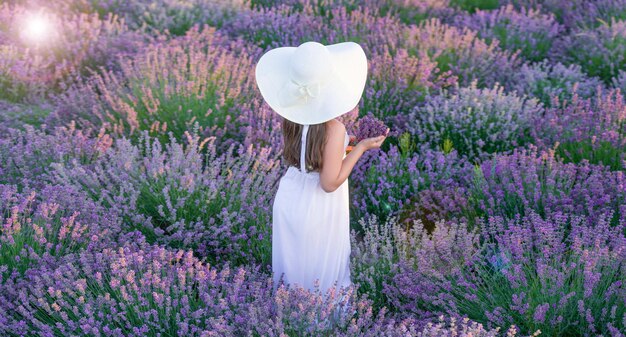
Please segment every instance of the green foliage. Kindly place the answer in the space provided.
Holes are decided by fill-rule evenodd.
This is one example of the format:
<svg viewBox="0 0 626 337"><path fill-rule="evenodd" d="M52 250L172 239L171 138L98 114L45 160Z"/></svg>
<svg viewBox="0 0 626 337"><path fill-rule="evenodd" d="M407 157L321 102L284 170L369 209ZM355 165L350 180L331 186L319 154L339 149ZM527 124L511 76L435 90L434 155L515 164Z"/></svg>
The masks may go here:
<svg viewBox="0 0 626 337"><path fill-rule="evenodd" d="M399 141L399 146L401 154L404 158L413 153L416 149L416 145L411 134L409 132L405 132L400 136Z"/></svg>
<svg viewBox="0 0 626 337"><path fill-rule="evenodd" d="M445 138L443 142L441 150L445 153L443 154L448 154L454 149L453 144L453 143L449 138Z"/></svg>
<svg viewBox="0 0 626 337"><path fill-rule="evenodd" d="M579 141L574 141L559 143L555 149L555 155L559 156L565 162L569 162L578 164L585 160L592 164L599 164L608 166L614 171L626 169L624 162L624 153L626 153L626 146L620 147L615 146L611 141L595 141L591 139L586 139Z"/></svg>

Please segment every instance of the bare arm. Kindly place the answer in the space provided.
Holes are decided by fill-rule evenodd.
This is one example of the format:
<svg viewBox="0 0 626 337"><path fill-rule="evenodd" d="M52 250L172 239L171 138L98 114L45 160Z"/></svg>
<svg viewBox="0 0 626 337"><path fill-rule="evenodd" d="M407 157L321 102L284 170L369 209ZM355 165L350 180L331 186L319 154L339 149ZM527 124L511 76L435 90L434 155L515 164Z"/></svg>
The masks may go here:
<svg viewBox="0 0 626 337"><path fill-rule="evenodd" d="M386 137L382 136L367 139L360 142L356 145L352 151L343 158L344 151L345 131L345 126L339 122L329 124L328 130L329 136L323 152L323 167L320 173L320 185L324 191L330 193L336 190L349 176L356 163L366 150L380 146Z"/></svg>

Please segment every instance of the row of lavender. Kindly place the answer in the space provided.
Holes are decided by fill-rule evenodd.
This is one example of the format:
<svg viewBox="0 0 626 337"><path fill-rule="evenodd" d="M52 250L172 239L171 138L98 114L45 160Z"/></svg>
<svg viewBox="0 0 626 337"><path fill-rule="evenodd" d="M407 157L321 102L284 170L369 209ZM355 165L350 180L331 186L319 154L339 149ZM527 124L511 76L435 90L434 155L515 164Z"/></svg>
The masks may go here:
<svg viewBox="0 0 626 337"><path fill-rule="evenodd" d="M534 82L556 71L566 83L552 84L549 89L567 91L574 82L586 83L583 87L594 86L599 79L612 86L623 87L625 78L624 67L624 7L621 1L601 1L592 4L582 1L536 3L517 1L494 10L476 10L473 14L451 6L461 1L415 1L401 5L389 0L346 1L328 0L319 2L292 0L270 7L262 2L242 3L199 0L184 2L172 0L159 3L139 1L129 4L117 1L103 2L86 0L78 1L59 0L41 3L55 9L45 17L51 23L50 41L36 44L23 38L21 22L27 19L36 0L14 0L3 4L0 16L4 23L0 30L0 40L3 44L3 98L16 101L39 96L46 90L59 89L58 84L74 74L87 75L86 67L96 68L105 65L111 70L119 53L131 54L137 51L143 43L155 40L155 35L140 32L184 34L196 23L205 23L219 28L233 37L241 37L263 48L295 44L311 39L327 42L335 42L347 39L361 41L369 55L404 54L436 61L440 71L450 70L463 86L476 79L483 85L491 86L497 81L520 93L546 97L553 92ZM526 62L540 62L547 57L553 62L528 68L526 78L518 79L509 70L518 70ZM584 93L589 94L589 88L580 88Z"/></svg>
<svg viewBox="0 0 626 337"><path fill-rule="evenodd" d="M626 325L625 255L626 251L623 118L626 111L620 89L626 89L626 34L623 1L573 2L422 1L404 2L386 0L344 1L230 2L169 0L148 2L58 0L45 3L55 9L48 17L57 33L50 45L30 46L14 23L27 18L35 1L10 1L0 6L0 94L2 101L0 156L2 228L0 235L0 333L19 335L213 335L444 335L460 329L466 335L495 335L513 324L521 334L622 336ZM333 305L318 295L295 289L272 293L268 278L271 256L271 202L284 166L277 151L282 143L278 119L261 100L252 75L255 60L268 48L296 44L310 39L328 43L352 40L362 43L370 59L370 73L360 113L380 117L392 127L392 134L382 152L368 153L351 175L353 274L358 288L349 299L357 311L334 315ZM482 323L490 332L466 320Z"/></svg>
<svg viewBox="0 0 626 337"><path fill-rule="evenodd" d="M47 135L29 128L25 133L18 132L2 143L2 157L21 158L3 170L12 181L2 181L3 230L1 279L3 300L0 312L0 327L5 335L28 335L35 332L45 335L154 335L158 333L198 335L315 335L415 335L438 336L452 331L456 318L427 327L425 318L418 322L414 317L392 318L370 298L345 290L355 311L334 315L338 305L318 294L294 288L273 293L268 263L271 257L268 199L275 193L277 165L262 154L242 151L237 159L229 154L217 155L213 141L200 145L198 138L190 139L187 151L175 141L165 148L147 136L139 146L122 139L112 144L107 137L89 136L70 129ZM358 251L351 262L364 271L356 274L359 279L381 281L392 274L370 275L371 256L386 262L389 257L367 241L357 240L356 232L352 232L352 243ZM490 336L494 334L473 323L463 323L467 334ZM197 151L204 146L208 147L210 159L204 169L201 163L206 157ZM50 168L42 173L41 166Z"/></svg>

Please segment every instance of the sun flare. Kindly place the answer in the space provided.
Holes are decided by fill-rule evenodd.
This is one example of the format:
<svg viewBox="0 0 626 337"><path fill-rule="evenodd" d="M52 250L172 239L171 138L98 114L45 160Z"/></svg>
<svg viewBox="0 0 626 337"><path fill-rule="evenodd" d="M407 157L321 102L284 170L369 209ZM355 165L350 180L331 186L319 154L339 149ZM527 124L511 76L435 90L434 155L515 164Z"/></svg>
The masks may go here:
<svg viewBox="0 0 626 337"><path fill-rule="evenodd" d="M52 35L53 27L50 21L47 17L42 14L32 14L24 20L23 25L22 36L27 42L39 45L45 43L50 39Z"/></svg>

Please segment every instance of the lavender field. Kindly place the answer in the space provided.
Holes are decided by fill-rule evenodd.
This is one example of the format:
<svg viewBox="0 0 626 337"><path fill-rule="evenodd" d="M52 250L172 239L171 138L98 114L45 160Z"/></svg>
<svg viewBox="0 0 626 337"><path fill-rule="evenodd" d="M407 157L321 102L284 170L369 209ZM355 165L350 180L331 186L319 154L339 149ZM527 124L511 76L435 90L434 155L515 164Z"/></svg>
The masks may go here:
<svg viewBox="0 0 626 337"><path fill-rule="evenodd" d="M0 336L606 336L626 336L626 88L626 0L39 0L0 0ZM283 284L274 292L271 270L272 204L280 178L285 172L281 119L263 100L254 79L254 66L264 51L281 46L294 46L312 40L327 44L354 40L364 48L369 61L368 80L356 114L341 116L347 126L365 115L380 119L392 130L380 150L366 152L350 175L351 273L354 286L325 294Z"/></svg>

